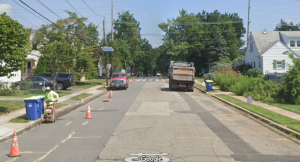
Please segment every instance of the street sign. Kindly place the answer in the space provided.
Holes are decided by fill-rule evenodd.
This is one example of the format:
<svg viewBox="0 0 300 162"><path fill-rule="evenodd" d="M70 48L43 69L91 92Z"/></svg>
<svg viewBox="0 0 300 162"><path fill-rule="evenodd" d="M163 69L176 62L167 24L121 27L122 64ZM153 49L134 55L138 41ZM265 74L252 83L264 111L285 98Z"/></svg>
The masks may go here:
<svg viewBox="0 0 300 162"><path fill-rule="evenodd" d="M103 51L107 52L111 51L113 51L115 50L111 47L101 47Z"/></svg>

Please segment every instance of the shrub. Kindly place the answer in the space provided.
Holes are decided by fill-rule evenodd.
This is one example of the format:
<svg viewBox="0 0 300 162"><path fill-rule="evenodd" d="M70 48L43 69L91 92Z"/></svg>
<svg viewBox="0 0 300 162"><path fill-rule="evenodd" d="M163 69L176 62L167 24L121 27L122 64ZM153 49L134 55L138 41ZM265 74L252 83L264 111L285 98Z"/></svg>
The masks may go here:
<svg viewBox="0 0 300 162"><path fill-rule="evenodd" d="M293 53L290 53L287 51L283 53L286 54L292 59L294 65L292 66L290 66L289 71L288 71L283 79L283 96L285 101L290 103L299 104L300 104L300 60L299 58L295 58Z"/></svg>
<svg viewBox="0 0 300 162"><path fill-rule="evenodd" d="M219 73L226 74L231 73L235 75L233 76L237 76L235 77L239 76L239 74L233 70L228 68L221 68L223 69L218 69L217 72Z"/></svg>
<svg viewBox="0 0 300 162"><path fill-rule="evenodd" d="M247 76L252 77L263 77L263 73L260 69L256 68L252 69L249 69L247 72Z"/></svg>
<svg viewBox="0 0 300 162"><path fill-rule="evenodd" d="M229 90L231 86L231 85L235 84L236 80L237 77L232 73L227 73L225 74L221 73L217 73L214 77L213 79L215 83L219 85L221 90L228 91L229 91Z"/></svg>
<svg viewBox="0 0 300 162"><path fill-rule="evenodd" d="M253 91L256 85L256 84L260 84L260 80L254 78L244 77L246 76L241 76L237 78L236 83L231 86L230 89L233 92L238 95L242 95L247 92L252 91Z"/></svg>
<svg viewBox="0 0 300 162"><path fill-rule="evenodd" d="M204 80L212 80L217 73L207 73L203 75Z"/></svg>

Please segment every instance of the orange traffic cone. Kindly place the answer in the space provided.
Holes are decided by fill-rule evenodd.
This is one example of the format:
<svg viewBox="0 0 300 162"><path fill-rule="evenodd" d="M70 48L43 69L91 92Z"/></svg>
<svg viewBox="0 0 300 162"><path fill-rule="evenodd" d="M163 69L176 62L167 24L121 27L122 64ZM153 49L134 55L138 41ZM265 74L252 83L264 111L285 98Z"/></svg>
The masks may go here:
<svg viewBox="0 0 300 162"><path fill-rule="evenodd" d="M16 132L14 132L13 137L11 149L10 155L7 156L12 157L21 156L19 150L18 142L17 139Z"/></svg>
<svg viewBox="0 0 300 162"><path fill-rule="evenodd" d="M88 104L87 114L86 115L86 119L92 119L90 107L90 104Z"/></svg>
<svg viewBox="0 0 300 162"><path fill-rule="evenodd" d="M133 80L131 80L131 83L133 83Z"/></svg>
<svg viewBox="0 0 300 162"><path fill-rule="evenodd" d="M133 76L133 80L134 82L134 78Z"/></svg>
<svg viewBox="0 0 300 162"><path fill-rule="evenodd" d="M110 92L109 98L113 98L112 91L111 89Z"/></svg>

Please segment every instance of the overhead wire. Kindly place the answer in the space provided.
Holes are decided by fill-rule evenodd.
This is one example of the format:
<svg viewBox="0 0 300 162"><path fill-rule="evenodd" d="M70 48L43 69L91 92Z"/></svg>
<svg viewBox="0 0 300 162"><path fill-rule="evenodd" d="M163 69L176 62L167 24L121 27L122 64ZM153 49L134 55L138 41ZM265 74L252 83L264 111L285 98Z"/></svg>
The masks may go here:
<svg viewBox="0 0 300 162"><path fill-rule="evenodd" d="M44 4L39 0L37 0L38 2L50 11L54 14L61 19L63 19L61 17L54 12Z"/></svg>
<svg viewBox="0 0 300 162"><path fill-rule="evenodd" d="M37 28L39 27L34 24L28 21L20 15L12 10L12 12L16 13L17 15L30 24L36 27ZM1 0L5 6L6 5L8 7L11 7L6 4L3 2L5 1Z"/></svg>
<svg viewBox="0 0 300 162"><path fill-rule="evenodd" d="M66 1L75 11L83 17L85 17L81 14L80 14L81 13L77 11L68 1L69 0L66 0Z"/></svg>
<svg viewBox="0 0 300 162"><path fill-rule="evenodd" d="M39 15L53 24L59 27L59 26L44 16L32 8L21 0L19 0L19 1L32 10Z"/></svg>
<svg viewBox="0 0 300 162"><path fill-rule="evenodd" d="M28 11L30 13L38 18L48 24L48 22L41 18L36 15L30 11L20 4L14 0L12 1L14 2L20 6L24 9Z"/></svg>
<svg viewBox="0 0 300 162"><path fill-rule="evenodd" d="M95 14L100 17L106 18L105 17L98 14L88 6L86 2L83 0L82 0L87 7Z"/></svg>

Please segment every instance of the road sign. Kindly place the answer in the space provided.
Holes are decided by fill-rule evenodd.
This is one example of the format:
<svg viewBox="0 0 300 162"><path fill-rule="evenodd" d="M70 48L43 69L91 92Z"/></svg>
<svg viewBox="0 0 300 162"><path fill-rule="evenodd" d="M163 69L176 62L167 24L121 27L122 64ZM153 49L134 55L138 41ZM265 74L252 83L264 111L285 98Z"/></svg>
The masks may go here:
<svg viewBox="0 0 300 162"><path fill-rule="evenodd" d="M103 51L107 52L111 51L113 51L115 50L111 47L101 47Z"/></svg>

